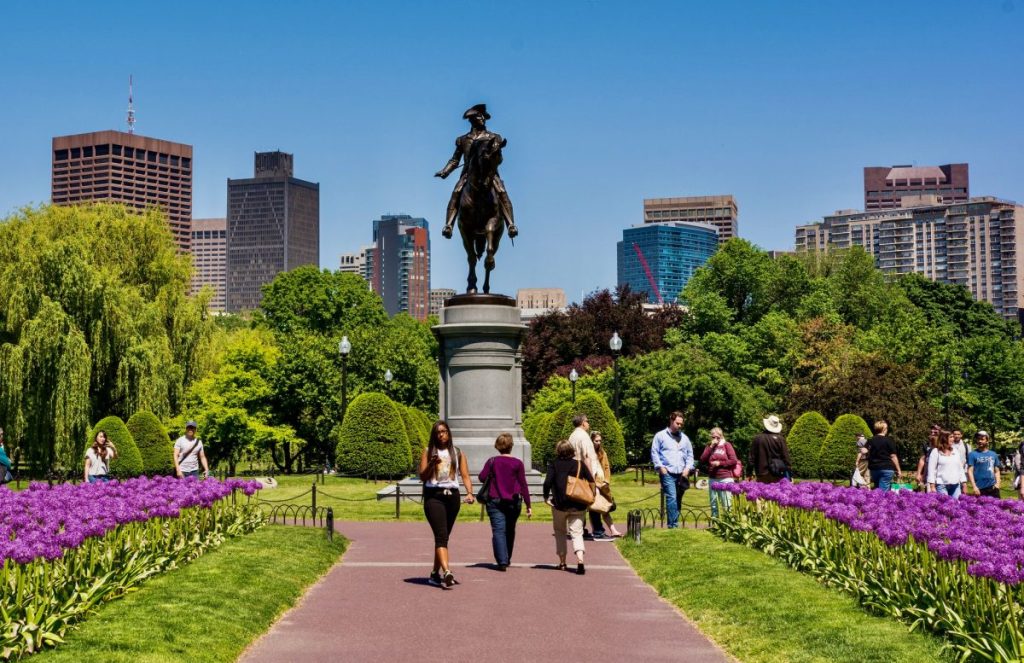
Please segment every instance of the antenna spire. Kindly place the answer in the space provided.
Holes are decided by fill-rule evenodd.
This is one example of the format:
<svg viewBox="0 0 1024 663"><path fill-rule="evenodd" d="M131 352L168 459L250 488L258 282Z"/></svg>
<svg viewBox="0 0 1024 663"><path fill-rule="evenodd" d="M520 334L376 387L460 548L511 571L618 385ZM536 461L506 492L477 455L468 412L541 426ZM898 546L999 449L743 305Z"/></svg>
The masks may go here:
<svg viewBox="0 0 1024 663"><path fill-rule="evenodd" d="M133 99L133 78L131 74L129 77L129 94L127 114L128 133L133 135L135 126L135 113Z"/></svg>

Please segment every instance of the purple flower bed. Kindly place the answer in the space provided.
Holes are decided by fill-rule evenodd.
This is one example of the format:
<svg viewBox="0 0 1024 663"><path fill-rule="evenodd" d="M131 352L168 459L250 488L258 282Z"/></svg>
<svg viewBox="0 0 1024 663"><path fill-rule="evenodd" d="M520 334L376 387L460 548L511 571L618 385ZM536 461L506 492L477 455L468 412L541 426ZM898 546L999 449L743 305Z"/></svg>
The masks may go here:
<svg viewBox="0 0 1024 663"><path fill-rule="evenodd" d="M988 578L1010 585L1024 582L1024 502L986 497L965 496L957 500L946 495L857 489L813 482L794 484L785 481L775 484L745 482L734 484L715 484L716 488L744 495L750 500L765 499L786 507L819 512L853 530L870 532L891 548L908 543L908 537L925 544L932 553L946 561L966 561L970 575Z"/></svg>
<svg viewBox="0 0 1024 663"><path fill-rule="evenodd" d="M101 537L122 524L147 521L154 518L176 518L181 510L193 507L209 507L238 488L249 496L261 487L258 482L233 479L227 481L188 479L183 480L167 477L141 477L121 482L82 484L63 484L51 487L43 483L33 483L24 491L14 492L0 486L0 567L8 558L19 564L25 564L37 559L53 560L62 557L65 550L76 548L88 537Z"/></svg>

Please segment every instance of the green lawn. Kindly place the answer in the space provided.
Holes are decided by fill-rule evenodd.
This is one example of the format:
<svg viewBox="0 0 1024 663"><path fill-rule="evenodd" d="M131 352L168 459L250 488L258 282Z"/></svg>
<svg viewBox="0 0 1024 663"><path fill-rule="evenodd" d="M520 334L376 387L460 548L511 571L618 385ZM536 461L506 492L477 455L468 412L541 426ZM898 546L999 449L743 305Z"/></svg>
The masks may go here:
<svg viewBox="0 0 1024 663"><path fill-rule="evenodd" d="M867 614L851 597L827 587L756 550L720 540L703 530L644 530L641 545L628 540L619 542L620 549L642 578L662 596L685 612L703 632L743 663L816 662L916 662L953 660L940 654L943 642L933 636L909 632L906 626L891 619Z"/></svg>
<svg viewBox="0 0 1024 663"><path fill-rule="evenodd" d="M65 661L80 663L138 663L223 662L235 661L241 652L301 596L305 590L338 560L347 543L339 536L329 543L322 529L267 526L253 533L228 540L220 547L185 566L145 582L137 591L107 604L69 634L64 645L31 658L42 663Z"/></svg>

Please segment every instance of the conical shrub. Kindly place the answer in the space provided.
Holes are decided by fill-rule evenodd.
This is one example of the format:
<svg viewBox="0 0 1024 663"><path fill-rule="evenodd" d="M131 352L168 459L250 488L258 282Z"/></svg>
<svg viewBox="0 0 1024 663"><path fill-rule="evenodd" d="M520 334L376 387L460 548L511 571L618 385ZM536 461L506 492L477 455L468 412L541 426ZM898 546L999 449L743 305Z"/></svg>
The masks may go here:
<svg viewBox="0 0 1024 663"><path fill-rule="evenodd" d="M792 463L792 470L795 477L802 478L817 478L819 474L819 461L824 444L830 430L830 424L824 416L814 410L801 415L793 425L786 439L789 447Z"/></svg>
<svg viewBox="0 0 1024 663"><path fill-rule="evenodd" d="M361 394L350 403L343 424L335 429L336 461L339 470L344 474L375 477L393 477L408 473L412 467L411 447L402 416L397 405L382 393L370 392Z"/></svg>
<svg viewBox="0 0 1024 663"><path fill-rule="evenodd" d="M873 434L864 419L854 414L845 414L838 417L832 425L823 445L819 459L820 472L823 478L830 479L838 479L849 478L852 474L857 455L856 438L859 433L869 437Z"/></svg>
<svg viewBox="0 0 1024 663"><path fill-rule="evenodd" d="M626 468L626 457L624 439L622 428L605 399L596 391L586 390L577 398L573 414L577 412L586 414L589 422L591 431L600 431L602 435L602 444L613 471L620 471ZM570 423L569 433L572 432Z"/></svg>
<svg viewBox="0 0 1024 663"><path fill-rule="evenodd" d="M110 473L114 478L123 479L139 476L143 473L143 464L141 455L132 435L123 420L116 416L108 416L98 422L90 431L86 448L90 447L95 439L96 433L101 430L105 431L108 440L112 441L119 455L110 463Z"/></svg>
<svg viewBox="0 0 1024 663"><path fill-rule="evenodd" d="M173 445L159 419L149 411L139 411L131 416L126 425L135 442L141 457L143 472L148 475L169 475L173 473Z"/></svg>

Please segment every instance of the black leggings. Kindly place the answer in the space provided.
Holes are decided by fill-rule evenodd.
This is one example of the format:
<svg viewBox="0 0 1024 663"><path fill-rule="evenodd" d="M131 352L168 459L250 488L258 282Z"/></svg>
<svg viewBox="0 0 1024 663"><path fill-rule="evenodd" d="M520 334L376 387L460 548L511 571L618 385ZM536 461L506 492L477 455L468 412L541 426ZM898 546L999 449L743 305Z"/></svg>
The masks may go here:
<svg viewBox="0 0 1024 663"><path fill-rule="evenodd" d="M443 489L445 488L423 487L423 506L424 512L433 532L436 548L447 548L450 534L461 506L461 498L458 488ZM449 494L445 494L447 490Z"/></svg>

